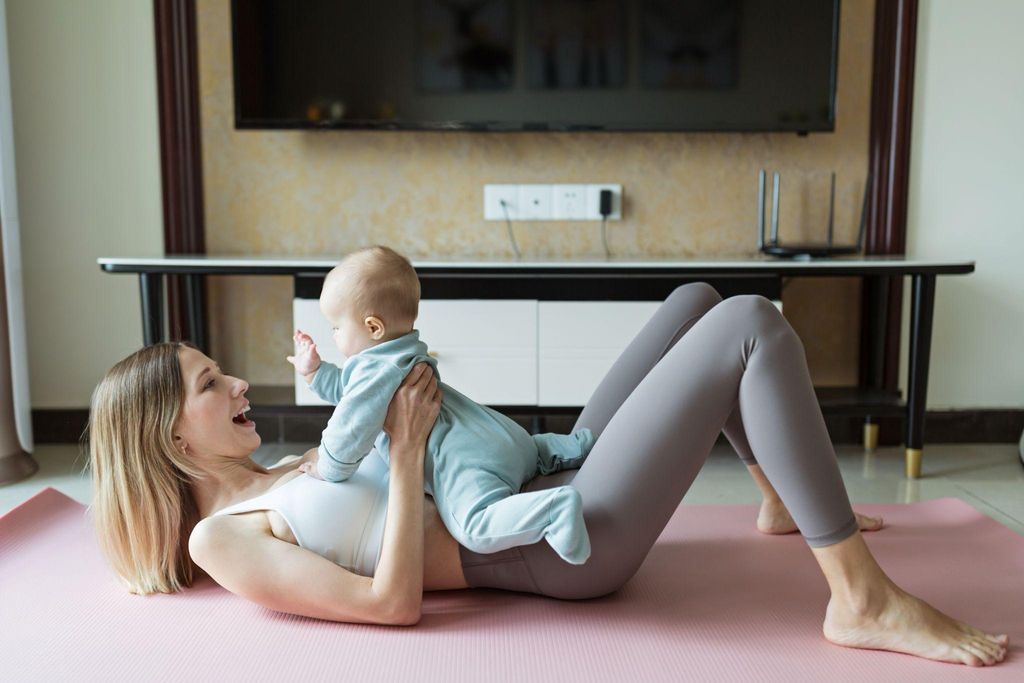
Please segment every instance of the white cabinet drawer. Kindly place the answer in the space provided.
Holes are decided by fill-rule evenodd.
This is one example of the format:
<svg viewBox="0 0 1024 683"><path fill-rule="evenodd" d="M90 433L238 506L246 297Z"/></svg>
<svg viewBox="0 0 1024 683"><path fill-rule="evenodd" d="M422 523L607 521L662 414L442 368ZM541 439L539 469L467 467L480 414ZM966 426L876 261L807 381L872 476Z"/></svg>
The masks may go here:
<svg viewBox="0 0 1024 683"><path fill-rule="evenodd" d="M613 363L651 317L661 302L539 302L538 318L539 322L539 402L539 406L583 406Z"/></svg>
<svg viewBox="0 0 1024 683"><path fill-rule="evenodd" d="M479 403L490 405L537 405L537 300L422 300L416 325L422 339L437 359L442 381ZM340 365L344 360L332 341L330 323L322 316L317 299L295 299L293 303L294 326L309 333L317 343L320 355L325 360ZM324 405L297 373L295 373L296 405Z"/></svg>
<svg viewBox="0 0 1024 683"><path fill-rule="evenodd" d="M489 405L537 405L537 300L422 300L416 325L422 339L436 357L442 380L478 403Z"/></svg>
<svg viewBox="0 0 1024 683"><path fill-rule="evenodd" d="M540 302L533 300L462 300L422 300L416 327L436 358L443 381L478 402L489 405L583 406L615 360L655 312L661 302ZM337 364L343 360L331 341L330 325L321 314L316 299L296 299L294 303L294 325L308 332L316 339L322 358ZM296 374L296 404L303 405L323 404Z"/></svg>

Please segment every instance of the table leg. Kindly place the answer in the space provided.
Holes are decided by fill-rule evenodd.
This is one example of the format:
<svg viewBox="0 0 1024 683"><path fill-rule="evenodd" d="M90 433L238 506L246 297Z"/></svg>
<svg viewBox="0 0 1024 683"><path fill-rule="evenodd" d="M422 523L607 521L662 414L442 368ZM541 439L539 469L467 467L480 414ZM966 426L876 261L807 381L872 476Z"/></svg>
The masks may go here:
<svg viewBox="0 0 1024 683"><path fill-rule="evenodd" d="M916 478L920 477L929 362L935 288L935 274L913 274L909 350L909 360L906 443L906 474L908 478Z"/></svg>
<svg viewBox="0 0 1024 683"><path fill-rule="evenodd" d="M185 288L185 300L188 328L186 332L187 338L201 350L207 352L206 335L202 313L203 293L203 280L201 275L188 274L183 276Z"/></svg>
<svg viewBox="0 0 1024 683"><path fill-rule="evenodd" d="M148 346L164 340L163 319L163 275L159 273L140 273L139 277L142 312L144 344Z"/></svg>
<svg viewBox="0 0 1024 683"><path fill-rule="evenodd" d="M861 375L864 389L881 390L884 384L885 330L888 313L890 278L883 276L873 277L867 276L862 280L866 293L864 299L865 309L863 319L864 332L861 339L865 352L862 358L864 365ZM863 445L866 450L873 450L878 447L879 425L874 416L868 415L865 419L863 430Z"/></svg>

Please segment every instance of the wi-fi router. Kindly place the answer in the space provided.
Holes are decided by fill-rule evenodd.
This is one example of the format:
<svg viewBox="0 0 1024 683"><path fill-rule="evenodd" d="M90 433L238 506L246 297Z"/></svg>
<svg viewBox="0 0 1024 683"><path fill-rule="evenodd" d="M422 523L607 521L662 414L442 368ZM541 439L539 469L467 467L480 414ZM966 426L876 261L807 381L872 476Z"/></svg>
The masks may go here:
<svg viewBox="0 0 1024 683"><path fill-rule="evenodd" d="M870 173L865 184L858 239L855 245L835 245L833 239L834 200L835 192L835 172L831 174L829 214L827 229L827 241L823 243L781 244L779 238L779 208L780 176L778 172L773 173L772 203L771 212L771 231L769 240L765 241L765 210L766 172L762 168L759 173L758 202L758 247L761 252L775 256L791 258L827 257L841 255L858 254L862 252L865 229L868 193L870 186Z"/></svg>

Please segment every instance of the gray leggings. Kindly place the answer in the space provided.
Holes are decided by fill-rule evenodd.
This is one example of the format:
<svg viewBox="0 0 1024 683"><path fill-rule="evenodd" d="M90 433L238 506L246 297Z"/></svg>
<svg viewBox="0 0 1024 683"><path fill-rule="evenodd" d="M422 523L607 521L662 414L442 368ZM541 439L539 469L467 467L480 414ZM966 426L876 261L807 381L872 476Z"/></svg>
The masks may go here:
<svg viewBox="0 0 1024 683"><path fill-rule="evenodd" d="M808 545L818 547L836 543L855 533L857 525L811 382L802 345L794 331L770 301L760 296L735 296L724 301L710 285L695 282L675 289L609 370L580 415L576 428L589 427L598 439L581 468L535 478L521 490L543 489L571 482L581 495L593 554L584 565L569 565L543 542L482 555L459 546L463 571L470 586L522 591L566 599L593 598L616 591L635 574L701 468L721 431L746 464L759 464L791 514Z"/></svg>

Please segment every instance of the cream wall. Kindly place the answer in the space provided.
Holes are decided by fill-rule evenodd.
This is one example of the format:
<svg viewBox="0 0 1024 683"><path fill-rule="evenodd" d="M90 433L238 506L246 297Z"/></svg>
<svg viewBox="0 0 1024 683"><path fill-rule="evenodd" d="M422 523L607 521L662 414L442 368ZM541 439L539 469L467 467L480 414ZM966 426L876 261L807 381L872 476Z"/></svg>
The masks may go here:
<svg viewBox="0 0 1024 683"><path fill-rule="evenodd" d="M338 256L366 243L383 242L414 258L476 257L502 259L511 256L503 223L482 221L482 188L485 183L614 182L624 184L625 219L609 226L609 244L614 255L690 257L753 252L756 242L756 177L760 167L783 172L782 221L787 239L825 235L830 169L837 172L836 239L855 240L867 164L874 0L844 0L841 7L836 132L799 138L794 134L511 133L320 131L236 131L233 126L230 0L197 0L197 14L207 248L210 253ZM224 367L256 384L288 384L293 378L284 357L291 349L291 284L288 278L237 278L213 283L210 299L212 350ZM784 292L785 313L804 340L814 381L823 384L855 384L858 350L859 284L856 280L794 280ZM602 255L599 230L594 223L533 223L515 226L524 256L585 257Z"/></svg>
<svg viewBox="0 0 1024 683"><path fill-rule="evenodd" d="M137 281L134 277L103 275L96 264L97 256L162 255L162 222L152 2L130 0L6 0L19 209L21 219L32 402L34 407L87 407L93 387L108 367L142 345Z"/></svg>
<svg viewBox="0 0 1024 683"><path fill-rule="evenodd" d="M922 0L919 10L915 82L907 248L921 257L966 258L976 260L976 273L965 277L938 278L928 399L929 408L1024 407L1024 141L1021 128L1024 117L1024 44L1019 33L1024 24L1024 4L1018 0L987 0L969 3L958 0Z"/></svg>

